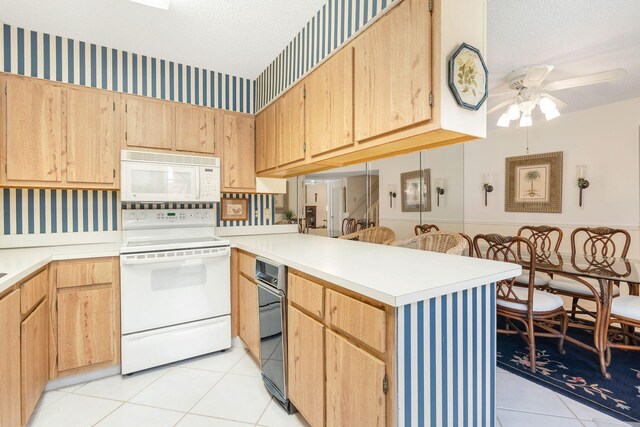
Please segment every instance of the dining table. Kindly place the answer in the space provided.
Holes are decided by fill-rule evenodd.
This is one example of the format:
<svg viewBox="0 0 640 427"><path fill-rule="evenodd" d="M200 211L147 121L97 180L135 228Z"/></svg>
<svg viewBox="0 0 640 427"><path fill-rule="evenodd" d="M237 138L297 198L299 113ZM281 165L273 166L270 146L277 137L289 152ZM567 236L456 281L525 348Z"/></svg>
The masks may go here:
<svg viewBox="0 0 640 427"><path fill-rule="evenodd" d="M553 278L562 277L575 280L583 285L593 293L596 307L593 325L584 321L570 320L569 327L588 329L593 329L594 337L593 344L583 342L567 334L566 340L597 354L601 372L604 378L611 379L608 367L611 360L608 333L612 299L614 295L614 287L628 286L629 294L638 295L640 287L640 260L616 257L609 257L596 254L574 253L567 253L551 251L536 252L535 270L549 274ZM516 257L515 262L527 270L531 264L531 257L525 250Z"/></svg>

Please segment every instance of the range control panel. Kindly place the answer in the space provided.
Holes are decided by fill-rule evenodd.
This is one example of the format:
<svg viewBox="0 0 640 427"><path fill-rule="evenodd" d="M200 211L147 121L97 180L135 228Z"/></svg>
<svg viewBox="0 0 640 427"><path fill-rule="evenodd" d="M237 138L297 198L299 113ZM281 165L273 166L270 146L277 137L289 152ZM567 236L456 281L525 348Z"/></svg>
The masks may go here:
<svg viewBox="0 0 640 427"><path fill-rule="evenodd" d="M124 229L147 228L158 228L170 226L173 224L183 227L188 226L213 226L215 217L213 209L168 209L128 210L122 209L123 225Z"/></svg>

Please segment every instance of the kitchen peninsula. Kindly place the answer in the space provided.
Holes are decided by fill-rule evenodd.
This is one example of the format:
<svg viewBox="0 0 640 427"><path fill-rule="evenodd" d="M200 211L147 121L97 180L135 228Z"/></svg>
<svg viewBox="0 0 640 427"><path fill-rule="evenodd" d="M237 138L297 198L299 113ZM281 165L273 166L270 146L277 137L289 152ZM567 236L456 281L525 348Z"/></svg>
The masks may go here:
<svg viewBox="0 0 640 427"><path fill-rule="evenodd" d="M256 285L252 280L255 269L255 256L265 257L289 267L288 299L288 387L291 400L311 425L335 425L359 415L354 425L468 425L473 422L489 426L495 424L495 282L521 274L520 267L510 264L401 248L299 234L230 237L238 252L232 258L232 300L236 328L254 356L259 359L259 330L256 326Z"/></svg>

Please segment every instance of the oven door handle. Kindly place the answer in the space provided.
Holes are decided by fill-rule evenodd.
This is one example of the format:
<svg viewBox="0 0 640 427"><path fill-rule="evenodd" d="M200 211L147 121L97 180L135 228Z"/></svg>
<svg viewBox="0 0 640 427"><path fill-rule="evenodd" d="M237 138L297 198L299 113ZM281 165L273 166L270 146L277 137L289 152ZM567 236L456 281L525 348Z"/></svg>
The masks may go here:
<svg viewBox="0 0 640 427"><path fill-rule="evenodd" d="M266 284L260 280L256 280L258 287L263 290L277 297L281 300L285 299L285 294L282 290L276 289L271 286Z"/></svg>
<svg viewBox="0 0 640 427"><path fill-rule="evenodd" d="M159 263L174 262L178 262L192 260L203 260L227 257L229 256L230 252L228 248L224 250L211 253L178 256L174 257L165 257L137 258L134 256L121 256L121 265L145 265Z"/></svg>

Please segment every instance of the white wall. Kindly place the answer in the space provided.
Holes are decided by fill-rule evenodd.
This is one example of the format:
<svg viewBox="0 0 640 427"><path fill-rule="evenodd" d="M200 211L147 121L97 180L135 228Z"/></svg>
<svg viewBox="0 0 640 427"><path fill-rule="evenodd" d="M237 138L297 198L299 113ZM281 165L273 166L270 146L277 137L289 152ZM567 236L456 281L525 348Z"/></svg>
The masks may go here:
<svg viewBox="0 0 640 427"><path fill-rule="evenodd" d="M465 231L471 235L486 232L514 234L519 226L525 224L543 224L560 226L565 232L563 250L569 250L569 235L573 228L580 226L607 226L625 228L632 233L632 247L629 256L640 257L640 235L638 231L640 218L639 134L640 126L640 97L629 100L563 115L551 122L537 121L528 130L529 154L562 151L564 159L562 213L554 214L504 212L505 193L505 158L526 154L527 130L511 128L492 130L485 140L472 141L464 144L464 177L465 196L464 211ZM576 167L579 163L587 165L587 178L590 182L589 188L584 191L583 207L578 207L578 189L576 183ZM484 197L482 189L482 173L491 173L494 190L489 196L488 206L484 207Z"/></svg>

